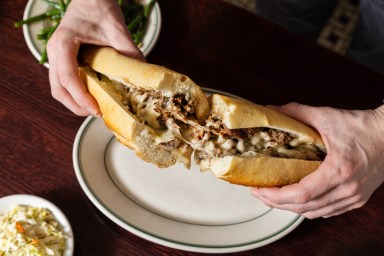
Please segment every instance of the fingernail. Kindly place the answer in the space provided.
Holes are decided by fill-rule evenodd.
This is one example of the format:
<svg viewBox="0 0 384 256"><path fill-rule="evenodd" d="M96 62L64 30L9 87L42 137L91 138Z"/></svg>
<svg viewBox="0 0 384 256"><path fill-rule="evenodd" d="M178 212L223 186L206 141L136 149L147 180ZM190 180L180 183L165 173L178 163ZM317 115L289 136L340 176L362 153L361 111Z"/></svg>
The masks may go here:
<svg viewBox="0 0 384 256"><path fill-rule="evenodd" d="M87 111L93 116L97 117L101 117L101 113L97 110L90 108L86 108Z"/></svg>
<svg viewBox="0 0 384 256"><path fill-rule="evenodd" d="M100 111L96 111L96 116L98 117L102 117L102 113Z"/></svg>

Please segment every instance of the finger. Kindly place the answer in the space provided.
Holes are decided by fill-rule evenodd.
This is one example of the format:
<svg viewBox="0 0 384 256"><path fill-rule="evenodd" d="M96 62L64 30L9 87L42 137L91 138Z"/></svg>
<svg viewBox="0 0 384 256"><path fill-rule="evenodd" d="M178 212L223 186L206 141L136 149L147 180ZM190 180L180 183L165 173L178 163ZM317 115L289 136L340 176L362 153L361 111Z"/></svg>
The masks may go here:
<svg viewBox="0 0 384 256"><path fill-rule="evenodd" d="M349 210L351 210L354 204L353 199L348 198L344 198L338 201L328 205L325 202L320 204L326 206L318 208L314 202L312 205L308 204L284 204L282 205L276 204L265 198L260 197L259 199L266 205L273 208L289 211L299 214L309 219L312 219L320 217L329 217L337 215ZM309 209L313 208L313 210Z"/></svg>
<svg viewBox="0 0 384 256"><path fill-rule="evenodd" d="M115 33L110 33L108 34L108 38L109 44L119 52L127 56L138 59L144 61L145 61L145 58L141 50L137 47L132 39L131 35L125 27L115 31L117 32Z"/></svg>
<svg viewBox="0 0 384 256"><path fill-rule="evenodd" d="M375 189L369 186L362 186L352 180L351 182L338 187L332 191L328 197L331 198L341 198L341 199L328 204L324 204L321 208L306 212L307 217L317 217L321 216L328 217L335 216L340 214L354 209L359 208L366 204Z"/></svg>
<svg viewBox="0 0 384 256"><path fill-rule="evenodd" d="M260 200L268 206L271 207L291 211L296 213L301 214L306 217L311 219L326 216L334 216L353 209L361 207L368 201L368 199L373 192L371 190L364 187L363 186L362 191L358 185L353 181L337 187L319 197L305 204L276 204L265 198L260 197Z"/></svg>
<svg viewBox="0 0 384 256"><path fill-rule="evenodd" d="M49 77L51 88L51 93L53 97L54 98L60 102L67 108L77 115L81 116L85 116L90 115L89 111L81 107L73 100L72 96L68 93L66 89L61 86L57 76L57 72L54 65L51 64L55 62L50 63Z"/></svg>
<svg viewBox="0 0 384 256"><path fill-rule="evenodd" d="M62 49L56 53L61 55L60 63L56 63L57 69L61 72L58 75L59 84L64 87L73 99L74 102L80 107L87 110L90 114L96 116L100 115L100 111L98 105L96 101L87 91L85 86L81 80L78 74L78 65L76 60L76 56L78 51L78 46L70 46Z"/></svg>
<svg viewBox="0 0 384 256"><path fill-rule="evenodd" d="M286 210L282 208L280 207L284 207L284 204L283 206L276 204L272 202L268 199L259 195L259 194L254 187L251 191L251 194L255 197L257 198L263 203L267 206L273 208L281 209Z"/></svg>
<svg viewBox="0 0 384 256"><path fill-rule="evenodd" d="M336 205L340 201L353 197L357 194L351 192L355 190L348 188L351 186L348 184L344 184L344 186L338 186L333 189L310 201L306 203L300 204L301 203L295 204L277 204L273 202L268 199L261 197L258 198L268 205L268 206L281 209L291 211L300 214L316 211L323 208L327 207L331 205Z"/></svg>
<svg viewBox="0 0 384 256"><path fill-rule="evenodd" d="M349 211L351 211L360 207L354 206L353 205L345 208L343 208L337 211L333 211L332 213L326 214L323 215L319 214L319 217L328 218L340 215ZM310 218L314 218L311 216L307 217ZM313 215L316 216L316 214Z"/></svg>
<svg viewBox="0 0 384 256"><path fill-rule="evenodd" d="M334 203L315 210L306 212L301 215L305 216L307 218L312 219L320 217L330 217L338 215L361 207L366 203L368 199L362 200L361 201L359 196L353 196L355 197L351 197L345 198Z"/></svg>
<svg viewBox="0 0 384 256"><path fill-rule="evenodd" d="M291 117L299 121L307 124L311 126L316 127L316 125L319 121L320 116L319 111L324 108L322 108L305 105L293 102L285 105L279 106L267 106L275 110ZM316 118L312 117L316 116Z"/></svg>
<svg viewBox="0 0 384 256"><path fill-rule="evenodd" d="M275 204L267 199L263 198L259 198L263 203L269 207L277 209L285 210L294 212L303 216L309 219L313 219L321 217L328 218L334 216L336 216L351 210L362 207L363 203L358 203L354 202L354 199L346 198L325 207L311 211L299 210L294 209L291 205L279 205ZM299 208L304 210L305 208Z"/></svg>

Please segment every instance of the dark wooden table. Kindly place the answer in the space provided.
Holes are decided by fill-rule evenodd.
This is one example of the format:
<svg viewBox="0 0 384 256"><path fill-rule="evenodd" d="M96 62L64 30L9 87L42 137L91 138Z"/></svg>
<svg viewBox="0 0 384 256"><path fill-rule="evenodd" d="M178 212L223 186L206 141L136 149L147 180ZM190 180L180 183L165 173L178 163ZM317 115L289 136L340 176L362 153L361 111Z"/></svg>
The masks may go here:
<svg viewBox="0 0 384 256"><path fill-rule="evenodd" d="M381 104L384 97L384 77L284 30L250 13L218 0L159 0L163 18L162 32L157 45L148 58L149 62L160 64L188 75L202 86L223 90L262 104L281 104L293 101L314 105L324 105L352 109L374 108ZM26 46L21 29L15 29L12 23L22 17L27 0L4 1L0 2L0 72L1 76L0 91L1 146L0 175L0 197L22 193L32 194L46 198L59 206L69 219L75 234L75 255L193 255L194 253L176 250L149 242L126 231L113 223L96 209L83 192L75 176L72 164L72 147L76 133L85 118L76 116L51 97L47 69L38 64ZM306 220L290 234L272 244L247 252L237 254L242 255L382 255L384 251L384 189L382 185L363 208L329 219Z"/></svg>

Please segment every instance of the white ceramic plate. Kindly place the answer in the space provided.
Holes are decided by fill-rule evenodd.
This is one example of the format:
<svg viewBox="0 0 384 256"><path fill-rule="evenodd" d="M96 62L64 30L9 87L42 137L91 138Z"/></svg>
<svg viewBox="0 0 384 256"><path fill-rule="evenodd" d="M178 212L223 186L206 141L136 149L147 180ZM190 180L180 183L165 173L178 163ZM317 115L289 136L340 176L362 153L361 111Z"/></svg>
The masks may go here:
<svg viewBox="0 0 384 256"><path fill-rule="evenodd" d="M74 251L74 238L71 226L69 222L63 212L55 205L49 201L43 198L32 195L19 194L7 196L0 198L0 215L4 215L10 210L17 205L26 205L36 207L45 208L51 211L55 218L62 226L64 232L70 237L66 241L66 248L62 256L72 256Z"/></svg>
<svg viewBox="0 0 384 256"><path fill-rule="evenodd" d="M216 178L209 172L201 173L195 165L188 171L181 164L165 169L160 169L139 159L133 152L116 141L101 119L88 117L79 130L74 143L73 152L73 162L78 181L88 197L99 210L118 225L131 232L147 240L166 246L188 251L211 253L235 252L247 250L262 246L277 240L289 233L303 221L302 217L290 212L269 208L250 195L249 188L230 184ZM213 90L204 90L209 94Z"/></svg>
<svg viewBox="0 0 384 256"><path fill-rule="evenodd" d="M151 52L155 45L158 39L160 33L161 27L161 15L160 8L158 3L156 3L148 19L146 31L143 40L142 45L140 48L144 55L147 56ZM40 60L44 47L43 42L37 39L37 34L47 25L42 21L23 26L23 33L28 47L36 59ZM40 14L46 11L48 7L46 3L41 0L29 0L24 11L23 20ZM151 0L141 0L141 2L145 4ZM43 64L49 69L49 63Z"/></svg>

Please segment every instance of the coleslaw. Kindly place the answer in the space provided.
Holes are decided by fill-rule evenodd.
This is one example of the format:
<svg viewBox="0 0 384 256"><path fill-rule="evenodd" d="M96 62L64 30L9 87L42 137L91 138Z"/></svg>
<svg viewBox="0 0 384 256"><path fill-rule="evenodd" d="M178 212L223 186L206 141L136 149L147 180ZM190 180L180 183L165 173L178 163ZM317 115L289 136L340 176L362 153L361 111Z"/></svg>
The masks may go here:
<svg viewBox="0 0 384 256"><path fill-rule="evenodd" d="M59 256L63 254L66 244L66 240L67 236L64 232L62 227L59 222L55 219L52 213L47 209L22 205L18 205L0 217L0 256L12 255L17 256Z"/></svg>

